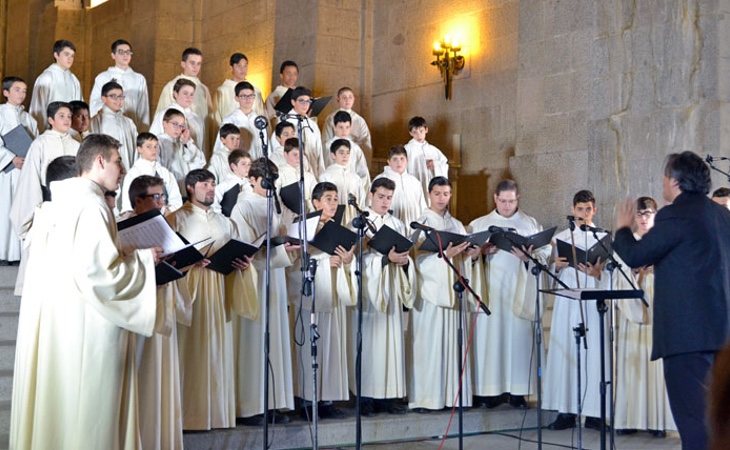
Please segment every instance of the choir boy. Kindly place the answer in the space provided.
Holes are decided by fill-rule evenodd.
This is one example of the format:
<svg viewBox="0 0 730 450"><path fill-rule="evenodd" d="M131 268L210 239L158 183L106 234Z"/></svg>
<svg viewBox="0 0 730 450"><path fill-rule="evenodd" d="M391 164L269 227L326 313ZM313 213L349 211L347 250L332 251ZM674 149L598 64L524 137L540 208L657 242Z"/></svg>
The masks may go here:
<svg viewBox="0 0 730 450"><path fill-rule="evenodd" d="M320 131L316 121L308 116L308 112L312 102L312 93L308 88L302 87L298 87L293 90L291 102L293 106L293 114L303 117L302 124L302 137L304 141L301 145L304 152L305 159L308 163L313 173L317 178L324 172L325 168L322 141ZM298 120L296 117L290 117L286 120L297 127Z"/></svg>
<svg viewBox="0 0 730 450"><path fill-rule="evenodd" d="M122 145L120 151L126 170L130 169L137 158L137 152L135 151L137 134L137 129L133 121L123 114L123 110L126 96L120 84L115 81L105 83L101 90L101 98L103 105L101 109L91 118L90 129L92 133L105 134L113 137L119 141Z"/></svg>
<svg viewBox="0 0 730 450"><path fill-rule="evenodd" d="M229 62L231 69L231 78L225 80L218 88L215 95L216 117L219 126L223 123L223 119L233 112L238 107L234 91L237 84L246 80L249 62L247 57L242 53L236 52L231 55ZM255 87L255 97L253 108L257 115L265 115L265 110L261 91Z"/></svg>
<svg viewBox="0 0 730 450"><path fill-rule="evenodd" d="M194 141L197 147L205 153L207 147L205 139L205 117L198 114L193 110L196 87L195 83L185 78L179 78L173 86L172 91L173 103L157 112L149 131L159 136L163 130L163 118L167 110L174 109L183 112L187 123L187 131Z"/></svg>
<svg viewBox="0 0 730 450"><path fill-rule="evenodd" d="M90 133L90 127L91 117L89 111L89 106L86 102L79 100L76 100L69 102L71 108L72 118L71 127L69 130L69 134L80 144L85 137Z"/></svg>
<svg viewBox="0 0 730 450"><path fill-rule="evenodd" d="M47 68L36 78L32 94L29 112L36 120L41 131L46 129L47 121L47 108L51 102L69 102L75 100L83 100L83 96L78 78L70 70L74 62L76 50L75 45L67 40L57 40L53 47L53 55L55 62Z"/></svg>
<svg viewBox="0 0 730 450"><path fill-rule="evenodd" d="M179 110L170 107L164 114L162 120L162 132L159 136L160 153L159 160L162 165L172 172L178 182L181 193L186 192L184 180L189 171L203 168L206 162L203 154L192 139L183 113Z"/></svg>
<svg viewBox="0 0 730 450"><path fill-rule="evenodd" d="M388 157L388 164L384 169L383 173L377 176L376 179L385 177L394 181L396 185L392 203L393 215L403 222L410 233L410 223L420 217L427 206L426 201L421 186L420 181L406 171L408 163L408 154L403 146L400 145L391 147Z"/></svg>
<svg viewBox="0 0 730 450"><path fill-rule="evenodd" d="M340 138L333 141L329 148L333 162L320 177L320 180L330 182L337 186L339 203L341 205L346 205L343 223L348 224L355 217L356 213L354 206L347 205L351 194L354 198L357 206L361 206L366 196L361 179L355 172L351 171L351 166L349 162L351 159L351 142L345 138Z"/></svg>
<svg viewBox="0 0 730 450"><path fill-rule="evenodd" d="M295 61L287 60L280 65L280 75L281 83L268 95L266 102L266 113L270 121L271 120L275 119L277 114L275 108L276 105L288 89L295 89L297 85L299 74L299 68Z"/></svg>
<svg viewBox="0 0 730 450"><path fill-rule="evenodd" d="M423 117L415 116L409 120L408 126L410 134L412 138L405 146L408 156L408 173L416 177L421 182L424 192L424 196L428 196L428 186L431 179L436 176L448 177L448 160L440 150L426 141L426 136L428 133L428 127L426 121Z"/></svg>
<svg viewBox="0 0 730 450"><path fill-rule="evenodd" d="M288 139L297 137L296 126L289 122L284 121L276 124L274 131L270 138L269 159L278 166L280 166L285 163L284 148L285 143ZM305 158L305 166L307 169L309 165Z"/></svg>
<svg viewBox="0 0 730 450"><path fill-rule="evenodd" d="M231 151L228 157L228 169L222 176L222 181L216 185L215 196L215 202L213 206L216 211L220 211L221 207L220 203L225 193L238 184L240 188L239 195L247 195L252 193L252 188L249 180L248 175L252 162L252 160L249 154L239 149Z"/></svg>
<svg viewBox="0 0 730 450"><path fill-rule="evenodd" d="M230 171L229 169L228 158L233 150L240 149L241 135L239 127L230 123L225 123L219 131L218 136L219 138L209 162L207 169L215 175L217 183L221 183L222 181Z"/></svg>
<svg viewBox="0 0 730 450"><path fill-rule="evenodd" d="M335 127L334 118L337 113L341 111L346 112L351 116L352 126L351 133L353 141L361 147L368 162L372 159L372 147L370 131L364 118L352 109L355 101L355 95L353 90L348 87L343 87L339 89L336 98L339 106L338 110L330 114L326 119L323 131L323 136L326 143L335 135Z"/></svg>
<svg viewBox="0 0 730 450"><path fill-rule="evenodd" d="M156 109L156 114L159 114L178 101L174 94L174 88L179 79L185 79L193 83L194 92L194 96L189 107L204 121L212 110L212 100L207 86L198 78L202 67L203 57L202 52L196 48L191 47L185 49L182 53L180 65L182 69L182 73L171 80L163 87Z"/></svg>
<svg viewBox="0 0 730 450"><path fill-rule="evenodd" d="M360 177L363 186L363 190L367 191L371 183L370 175L367 162L362 149L351 137L352 123L352 117L348 112L340 111L334 114L334 137L325 142L325 149L330 148L333 142L338 139L347 139L350 143L350 156L349 165L350 171ZM331 151L325 158L327 167L333 163L334 159Z"/></svg>
<svg viewBox="0 0 730 450"><path fill-rule="evenodd" d="M254 126L254 121L258 114L254 109L254 103L256 98L256 94L253 85L246 81L238 83L235 87L235 98L239 106L223 119L223 124L233 124L240 128L241 148L251 154L253 159L257 159L263 155L261 140L259 136L259 130ZM264 139L268 133L264 128L263 133Z"/></svg>

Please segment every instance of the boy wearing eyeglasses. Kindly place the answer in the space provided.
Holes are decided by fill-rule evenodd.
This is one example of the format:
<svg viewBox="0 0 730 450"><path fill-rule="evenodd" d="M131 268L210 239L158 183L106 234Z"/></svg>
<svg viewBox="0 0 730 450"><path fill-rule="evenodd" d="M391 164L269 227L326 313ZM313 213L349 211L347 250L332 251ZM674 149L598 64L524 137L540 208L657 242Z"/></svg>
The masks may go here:
<svg viewBox="0 0 730 450"><path fill-rule="evenodd" d="M206 162L203 152L197 147L188 127L185 116L179 109L171 108L164 112L162 120L163 133L158 135L160 149L158 158L161 165L170 170L176 179L181 192L185 192L184 180L187 173L194 169L200 169L204 167Z"/></svg>
<svg viewBox="0 0 730 450"><path fill-rule="evenodd" d="M119 150L125 169L130 169L137 158L136 148L137 129L133 121L124 115L122 110L125 102L125 97L123 89L121 85L115 81L111 81L102 86L101 96L103 104L102 109L93 116L90 123L90 129L91 133L106 134L115 138L122 144Z"/></svg>
<svg viewBox="0 0 730 450"><path fill-rule="evenodd" d="M323 147L321 133L316 121L310 118L308 114L312 101L312 92L308 88L299 86L293 90L291 103L293 107L288 118L286 120L294 125L296 130L299 119L292 116L296 115L302 118L302 133L304 142L302 148L305 158L308 162L313 174L318 178L324 173L326 167L324 161Z"/></svg>
<svg viewBox="0 0 730 450"><path fill-rule="evenodd" d="M233 111L223 119L223 124L232 124L236 126L240 129L240 148L249 153L254 160L263 156L261 141L259 137L259 130L254 126L254 121L259 114L254 108L256 97L256 92L254 86L247 81L241 81L235 87L235 98L238 103L239 107ZM266 127L263 131L265 137L269 133Z"/></svg>
<svg viewBox="0 0 730 450"><path fill-rule="evenodd" d="M123 39L117 39L111 45L111 57L115 65L97 75L90 96L90 112L92 116L102 109L103 104L101 92L104 85L110 81L115 81L121 85L125 94L125 100L123 108L123 113L134 121L138 129L148 130L150 123L149 98L147 84L144 76L134 71L130 66L133 53L131 44Z"/></svg>

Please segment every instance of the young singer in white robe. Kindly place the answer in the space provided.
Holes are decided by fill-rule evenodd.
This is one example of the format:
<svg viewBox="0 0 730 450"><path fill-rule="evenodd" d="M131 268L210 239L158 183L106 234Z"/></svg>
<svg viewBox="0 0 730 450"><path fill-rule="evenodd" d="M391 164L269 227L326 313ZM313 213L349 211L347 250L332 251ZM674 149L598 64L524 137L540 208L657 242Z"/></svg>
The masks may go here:
<svg viewBox="0 0 730 450"><path fill-rule="evenodd" d="M265 103L266 113L270 121L276 119L277 113L275 107L279 101L285 94L288 89L296 89L299 73L298 65L294 61L286 60L280 66L280 74L281 84L277 85L267 98Z"/></svg>
<svg viewBox="0 0 730 450"><path fill-rule="evenodd" d="M183 405L183 427L187 430L208 430L214 428L235 428L236 402L234 361L231 319L234 314L256 319L259 314L259 306L257 302L256 269L249 266L250 260L245 258L233 260L234 271L226 276L204 267L194 266L179 283L184 283L193 300L192 309L178 315L178 335ZM239 236L235 224L210 208L214 200L215 181L213 175L205 169L195 169L186 176L186 184L189 201L176 211L167 217L173 229L192 243L212 238L212 246L208 252L212 255L231 239Z"/></svg>
<svg viewBox="0 0 730 450"><path fill-rule="evenodd" d="M182 52L180 65L182 69L182 73L171 80L163 87L157 105L155 115L159 115L176 102L180 103L174 94L174 88L176 84L181 78L190 81L193 85L195 89L194 98L191 103L190 108L202 121L206 120L213 109L212 99L208 88L199 78L203 60L202 52L196 48L191 47L186 49ZM205 127L201 131L201 140L205 131Z"/></svg>
<svg viewBox="0 0 730 450"><path fill-rule="evenodd" d="M457 394L461 390L464 406L470 406L472 401L470 358L458 353L459 303L456 294L452 288L457 279L451 268L436 253L417 251L416 260L419 282L417 300L411 312L412 322L411 332L410 371L408 389L409 405L410 409L437 410L459 404ZM451 196L451 185L445 177L435 177L429 185L430 206L417 221L436 230L465 234L465 227L447 211ZM465 277L471 274L471 260L480 254L480 248L469 248L469 243L465 242L456 246L448 245L443 251L444 257L449 258ZM469 332L467 307L464 303L462 352L466 352ZM418 231L418 246L427 238ZM465 363L461 375L458 370L459 359ZM464 302L470 302L469 295L466 291L463 297Z"/></svg>
<svg viewBox="0 0 730 450"><path fill-rule="evenodd" d="M366 245L363 251L362 274L363 295L362 340L362 414L381 409L394 414L406 413L406 409L397 401L407 395L405 353L405 326L402 307L411 308L415 302L417 285L415 264L407 252L399 253L393 248L385 255ZM392 180L382 178L373 182L370 192L369 220L377 231L386 226L405 236L407 232L404 224L389 212L396 186ZM351 336L350 360L356 361L357 308L353 308ZM350 390L356 393L355 372L350 374ZM353 263L352 284L357 290L357 281ZM373 233L368 230L367 236L372 239ZM353 361L351 367L356 367Z"/></svg>
<svg viewBox="0 0 730 450"><path fill-rule="evenodd" d="M428 196L427 190L429 182L433 177L438 176L448 177L448 171L449 167L447 158L439 149L426 141L426 136L428 133L428 127L425 119L416 115L408 121L409 134L413 137L405 146L408 156L408 173L417 178L421 183L424 192L424 196Z"/></svg>
<svg viewBox="0 0 730 450"><path fill-rule="evenodd" d="M269 141L270 145L269 152L269 159L277 165L281 170L281 166L285 163L284 148L285 143L288 139L297 138L297 134L295 126L289 122L283 121L285 122L280 122L274 127L274 131L271 135ZM305 157L304 161L306 169L311 171L311 170Z"/></svg>
<svg viewBox="0 0 730 450"><path fill-rule="evenodd" d="M77 156L81 177L53 182L53 208L39 227L47 231L43 237L33 238L23 303L28 303L35 312L23 320L23 348L19 348L18 356L32 359L17 361L16 368L27 368L14 374L20 380L33 380L33 385L14 393L11 417L10 447L20 449L43 448L66 449L140 449L139 441L135 333L151 336L155 321L156 305L154 263L161 251L157 249L138 250L125 254L117 246L117 232L112 213L104 199L104 192L117 190L122 171L121 158L117 149L120 144L108 136L93 135L85 141ZM24 339L33 334L35 339Z"/></svg>
<svg viewBox="0 0 730 450"><path fill-rule="evenodd" d="M366 192L363 186L362 181L356 173L351 171L349 162L351 158L350 148L351 142L346 139L337 139L330 145L329 150L333 162L320 177L321 181L325 181L333 183L337 187L339 204L345 206L344 216L342 220L342 224L349 224L356 215L356 211L354 207L348 204L351 194L358 205L363 204L366 197Z"/></svg>
<svg viewBox="0 0 730 450"><path fill-rule="evenodd" d="M29 112L37 122L40 131L46 130L48 124L47 108L53 102L68 102L76 100L83 100L83 95L78 78L70 70L74 62L76 49L73 43L67 40L59 40L54 43L53 50L54 63L47 68L36 78L33 88Z"/></svg>
<svg viewBox="0 0 730 450"><path fill-rule="evenodd" d="M269 315L269 352L270 369L264 361L264 344L265 318L263 312L256 318L241 318L233 321L237 395L236 400L236 412L238 417L243 417L245 425L262 425L264 418L264 400L263 391L264 377L269 375L269 409L294 409L292 378L292 363L287 311L287 288L284 269L291 264L285 252L299 250L287 244L270 247L271 256ZM241 231L241 239L246 242L253 242L267 233L267 191L262 184L268 170L270 175L276 175L276 165L261 158L254 161L248 173L253 192L239 196L239 200L231 214L231 219ZM262 249L254 255L253 263L259 275L257 282L259 304L264 305L265 299L266 248ZM272 203L272 238L279 234L279 217ZM277 414L275 421L280 423L289 419Z"/></svg>
<svg viewBox="0 0 730 450"><path fill-rule="evenodd" d="M476 318L473 345L473 369L474 395L479 397L477 403L485 402L488 407L494 407L508 399L501 394L510 394L508 403L517 408L527 408L525 396L533 394L536 384L535 362L537 351L543 351L535 348L533 336L536 288L534 276L530 273L533 263L516 248L511 252L502 251L493 245L486 244L483 269L488 284L485 298L489 298L490 317L479 313ZM511 180L503 180L497 186L494 194L495 210L471 222L468 227L472 233L488 230L492 226L514 229L520 235L527 236L540 232L542 228L535 219L518 209L520 195L517 184ZM547 264L552 248L548 245L538 249L525 249L543 264Z"/></svg>
<svg viewBox="0 0 730 450"><path fill-rule="evenodd" d="M618 320L618 350L616 360L617 365L615 426L618 434L630 434L640 430L649 430L654 436L663 437L667 430L676 430L667 395L662 360L651 361L654 276L652 267L645 267L635 271L637 287L644 291L649 308L645 307L639 300L619 300L617 305L620 312ZM638 240L652 228L657 210L656 201L649 197L640 197L637 201L637 213L634 220L634 236Z"/></svg>
<svg viewBox="0 0 730 450"><path fill-rule="evenodd" d="M216 119L219 126L223 124L223 118L226 117L238 107L235 91L235 86L239 83L246 80L248 69L248 58L242 53L236 52L230 56L229 62L231 69L231 78L224 80L222 84L217 88L215 95L215 103ZM254 104L253 108L257 115L264 115L266 114L261 91L256 86Z"/></svg>
<svg viewBox="0 0 730 450"><path fill-rule="evenodd" d="M263 149L259 130L255 126L255 119L259 114L254 109L254 103L256 96L253 85L245 81L235 85L235 98L240 106L223 118L222 123L235 125L239 128L240 138L240 148L248 152L254 160L263 156ZM261 132L263 133L263 138L267 139L268 131L265 127Z"/></svg>
<svg viewBox="0 0 730 450"><path fill-rule="evenodd" d="M336 99L338 103L339 109L327 116L322 132L325 145L336 135L334 119L335 115L340 111L347 112L351 118L351 128L350 133L354 142L358 144L364 154L366 161L371 161L373 154L370 130L364 118L352 109L354 104L355 98L354 91L348 87L343 87L338 90Z"/></svg>
<svg viewBox="0 0 730 450"><path fill-rule="evenodd" d="M428 206L422 190L420 181L407 172L408 158L406 150L402 145L390 147L388 159L388 166L384 167L384 171L374 178L379 178L384 177L393 180L396 184L392 205L393 215L403 222L406 226L409 233L414 231L410 229L410 223L419 218Z"/></svg>
<svg viewBox="0 0 730 450"><path fill-rule="evenodd" d="M217 141L210 159L206 168L215 175L217 183L220 184L224 178L226 178L230 171L228 159L232 151L240 148L240 130L235 124L225 123L219 131Z"/></svg>
<svg viewBox="0 0 730 450"><path fill-rule="evenodd" d="M90 129L91 133L106 134L115 138L123 145L120 151L126 170L130 169L138 157L136 150L137 129L133 121L122 113L126 97L121 85L114 81L111 81L102 86L101 97L103 104L102 108L92 117L90 124Z"/></svg>
<svg viewBox="0 0 730 450"><path fill-rule="evenodd" d="M158 134L160 150L159 157L159 162L173 174L177 180L181 193L186 192L185 181L185 176L192 170L203 168L206 162L204 154L196 145L192 138L183 113L177 109L171 108L164 113L162 120L163 133Z"/></svg>
<svg viewBox="0 0 730 450"><path fill-rule="evenodd" d="M307 116L312 100L312 94L310 90L302 87L298 87L293 91L291 100L293 107L292 113L303 117L302 124L302 134L304 142L302 144L302 150L312 172L317 179L324 171L326 167L324 161L324 151L320 131L316 121ZM299 122L296 117L290 117L286 120L297 128Z"/></svg>
<svg viewBox="0 0 730 450"><path fill-rule="evenodd" d="M248 175L252 162L251 158L246 152L237 149L230 152L228 156L229 169L223 175L222 181L216 185L215 194L215 201L212 207L217 212L221 212L221 202L225 194L237 184L240 189L239 194L247 195L252 193L253 189L249 180Z"/></svg>
<svg viewBox="0 0 730 450"><path fill-rule="evenodd" d="M130 66L133 53L130 43L123 39L117 39L111 45L111 57L116 64L96 76L90 96L90 115L95 115L103 106L101 95L102 86L110 81L115 81L122 86L125 96L123 114L132 119L138 130L146 131L150 125L150 109L147 82L143 75L134 71Z"/></svg>
<svg viewBox="0 0 730 450"><path fill-rule="evenodd" d="M38 133L36 121L24 110L22 106L26 96L27 86L23 80L17 77L5 77L2 81L2 92L7 101L0 106L0 261L17 261L21 259L21 249L20 240L12 228L10 220L11 205L15 196L21 171L24 163L24 158L17 155L8 149L3 141L2 137L18 126L22 126L27 132L31 138L35 138ZM9 172L5 172L5 168L13 168Z"/></svg>
<svg viewBox="0 0 730 450"><path fill-rule="evenodd" d="M205 137L205 116L201 116L194 111L193 107L194 97L196 90L195 84L186 78L179 78L173 86L172 90L172 94L174 101L165 108L158 110L150 127L150 132L159 136L164 130L164 118L169 110L173 109L179 111L184 114L187 125L186 126L187 132L194 142L197 148L201 150L205 156L208 146Z"/></svg>
<svg viewBox="0 0 730 450"><path fill-rule="evenodd" d="M334 136L325 142L324 150L326 151L325 160L328 167L334 163L333 153L327 152L335 140L344 138L350 141L350 159L348 165L351 171L359 176L362 185L365 192L369 189L371 181L367 160L361 147L354 139L351 135L352 125L352 116L348 113L344 111L340 111L334 114Z"/></svg>

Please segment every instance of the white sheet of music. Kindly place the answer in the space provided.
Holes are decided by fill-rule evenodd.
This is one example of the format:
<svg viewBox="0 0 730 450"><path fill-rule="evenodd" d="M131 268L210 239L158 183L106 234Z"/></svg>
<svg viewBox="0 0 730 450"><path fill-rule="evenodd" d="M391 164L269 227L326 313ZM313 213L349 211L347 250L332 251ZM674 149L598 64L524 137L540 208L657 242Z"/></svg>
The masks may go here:
<svg viewBox="0 0 730 450"><path fill-rule="evenodd" d="M158 215L149 219L119 231L118 236L121 247L125 249L142 249L154 247L161 247L163 250L163 255L168 255L179 251L187 246L179 236L173 230L162 215Z"/></svg>

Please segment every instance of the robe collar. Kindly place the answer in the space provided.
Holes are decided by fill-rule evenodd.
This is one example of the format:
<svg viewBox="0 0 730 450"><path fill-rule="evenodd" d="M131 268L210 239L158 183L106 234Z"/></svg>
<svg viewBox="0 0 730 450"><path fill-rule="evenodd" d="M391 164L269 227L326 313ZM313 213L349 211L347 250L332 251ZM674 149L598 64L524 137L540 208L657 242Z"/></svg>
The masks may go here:
<svg viewBox="0 0 730 450"><path fill-rule="evenodd" d="M146 169L149 171L156 172L158 167L158 162L157 160L153 161L150 161L140 157L134 162L134 166L136 166L142 169Z"/></svg>
<svg viewBox="0 0 730 450"><path fill-rule="evenodd" d="M53 63L47 68L50 70L64 74L69 73L70 73L70 69L65 69L58 64L57 63Z"/></svg>
<svg viewBox="0 0 730 450"><path fill-rule="evenodd" d="M407 169L406 171L405 169L403 173L398 173L393 170L393 169L386 165L384 168L384 173L388 178L397 177L403 178L407 173Z"/></svg>
<svg viewBox="0 0 730 450"><path fill-rule="evenodd" d="M70 132L62 133L51 128L50 128L43 134L47 134L46 133L50 135L55 136L63 140L64 139L71 137ZM70 127L68 131L72 130ZM75 133L78 134L78 132Z"/></svg>
<svg viewBox="0 0 730 450"><path fill-rule="evenodd" d="M127 74L134 73L134 71L130 66L125 69L115 66L110 66L108 69L109 72L112 72L117 73L121 75L125 75Z"/></svg>

